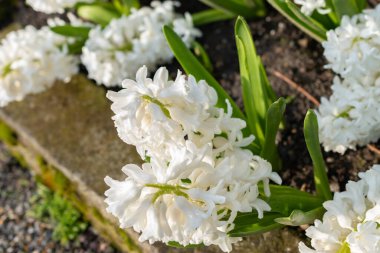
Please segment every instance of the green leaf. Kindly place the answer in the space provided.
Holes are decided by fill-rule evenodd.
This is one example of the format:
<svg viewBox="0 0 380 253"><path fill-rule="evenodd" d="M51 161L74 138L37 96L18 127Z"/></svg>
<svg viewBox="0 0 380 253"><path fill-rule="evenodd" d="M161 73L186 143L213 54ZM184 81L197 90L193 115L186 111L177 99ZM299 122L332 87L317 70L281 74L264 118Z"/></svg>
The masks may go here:
<svg viewBox="0 0 380 253"><path fill-rule="evenodd" d="M366 5L364 5L363 1L351 0L332 0L335 11L337 14L339 19L340 19L345 15L352 16L361 12Z"/></svg>
<svg viewBox="0 0 380 253"><path fill-rule="evenodd" d="M272 100L273 92L268 94L268 80L266 79L262 80L262 75L265 75L265 71L263 72L260 59L256 53L256 51L250 30L248 25L242 17L238 17L235 26L235 35L238 52L243 99L245 109L247 117L247 125L256 138L255 142L262 147L265 141L264 130L265 132L265 119L266 113L269 107L273 102Z"/></svg>
<svg viewBox="0 0 380 253"><path fill-rule="evenodd" d="M266 14L266 10L264 2L261 0L257 0L252 4L247 4L241 1L227 0L200 0L200 1L209 6L216 9L232 14L237 15L241 15L245 17L264 17Z"/></svg>
<svg viewBox="0 0 380 253"><path fill-rule="evenodd" d="M173 241L170 241L166 244L169 246L182 249L189 249L196 248L204 246L204 244L191 244L184 246L177 242Z"/></svg>
<svg viewBox="0 0 380 253"><path fill-rule="evenodd" d="M320 24L315 24L318 22L300 12L299 8L294 8L289 7L289 0L268 0L268 2L284 16L299 28L312 37L318 41L321 42L326 40L326 34L327 30L320 27ZM294 3L293 6L294 7Z"/></svg>
<svg viewBox="0 0 380 253"><path fill-rule="evenodd" d="M207 53L201 44L196 41L192 42L193 50L195 54L202 63L205 68L209 71L211 72L213 71L213 67L210 59Z"/></svg>
<svg viewBox="0 0 380 253"><path fill-rule="evenodd" d="M244 115L233 100L223 88L198 60L191 52L186 46L179 36L168 26L164 26L163 31L168 43L174 54L174 55L184 70L188 75L192 75L199 81L204 80L217 91L218 97L217 107L226 109L226 104L225 100L228 99L233 109L233 116L239 118L246 120Z"/></svg>
<svg viewBox="0 0 380 253"><path fill-rule="evenodd" d="M321 219L321 218L325 212L325 210L322 206L317 208L306 212L299 210L293 210L289 217L283 217L277 218L274 220L278 223L289 226L298 226L306 224L311 224L317 219Z"/></svg>
<svg viewBox="0 0 380 253"><path fill-rule="evenodd" d="M257 59L259 60L260 74L260 79L263 84L265 87L266 93L269 99L270 103L272 103L277 100L277 96L273 90L273 89L268 79L264 66L260 57Z"/></svg>
<svg viewBox="0 0 380 253"><path fill-rule="evenodd" d="M84 45L86 41L86 39L79 39L74 42L67 45L69 53L72 54L80 54Z"/></svg>
<svg viewBox="0 0 380 253"><path fill-rule="evenodd" d="M367 0L356 0L357 5L361 13L365 8L367 8L368 5Z"/></svg>
<svg viewBox="0 0 380 253"><path fill-rule="evenodd" d="M314 172L314 179L316 187L317 195L326 200L332 199L332 195L330 190L329 185L326 169L326 165L325 165L320 146L318 131L319 131L317 117L313 110L309 110L306 115L304 122L304 131L305 139L308 150L313 162Z"/></svg>
<svg viewBox="0 0 380 253"><path fill-rule="evenodd" d="M284 99L280 98L270 106L268 110L266 116L266 120L265 135L264 144L260 156L271 163L274 170L277 170L281 168L281 161L278 152L276 144L276 138L278 130L282 120L286 105Z"/></svg>
<svg viewBox="0 0 380 253"><path fill-rule="evenodd" d="M115 19L120 17L119 13L104 6L100 5L82 5L78 7L77 12L78 16L86 20L88 20L98 24L102 26L106 26L112 19Z"/></svg>
<svg viewBox="0 0 380 253"><path fill-rule="evenodd" d="M301 12L299 7L291 1L290 0L286 0L287 5L288 7L293 13L296 16L302 21L313 29L318 30L322 33L325 33L327 30L327 28L325 27L320 23L318 19L313 19L313 18L306 15ZM318 16L318 12L314 12L315 15L313 16ZM325 15L324 17L329 17Z"/></svg>
<svg viewBox="0 0 380 253"><path fill-rule="evenodd" d="M138 9L140 6L140 4L138 0L112 0L113 4L117 10L118 10L120 14L129 15L131 11L132 8Z"/></svg>
<svg viewBox="0 0 380 253"><path fill-rule="evenodd" d="M87 38L89 33L91 29L90 27L80 26L62 25L64 26L58 26L50 27L51 30L56 33L64 36L73 37Z"/></svg>
<svg viewBox="0 0 380 253"><path fill-rule="evenodd" d="M210 9L202 11L192 14L192 18L194 26L198 26L207 24L212 23L217 21L221 21L231 19L235 17L236 17L236 15L221 10L215 9Z"/></svg>
<svg viewBox="0 0 380 253"><path fill-rule="evenodd" d="M290 215L293 210L309 211L313 209L318 208L322 206L324 200L318 197L291 187L286 186L270 185L270 190L271 194L269 198L265 196L264 191L262 184L260 184L259 187L260 194L262 199L266 201L271 207L271 212L282 213L281 217Z"/></svg>
<svg viewBox="0 0 380 253"><path fill-rule="evenodd" d="M235 226L233 230L228 233L230 237L238 237L250 235L267 232L276 229L283 227L283 225L276 222L275 223L275 219L281 217L281 214L275 213L265 213L263 218L259 219L256 211L251 213L242 213L238 215L234 222Z"/></svg>

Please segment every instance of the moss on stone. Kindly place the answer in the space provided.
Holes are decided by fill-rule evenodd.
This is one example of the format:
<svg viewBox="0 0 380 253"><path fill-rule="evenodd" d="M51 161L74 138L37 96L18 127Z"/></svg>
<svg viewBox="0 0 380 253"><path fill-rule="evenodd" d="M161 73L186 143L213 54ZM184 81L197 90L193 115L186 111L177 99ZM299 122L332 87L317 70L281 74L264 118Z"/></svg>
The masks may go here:
<svg viewBox="0 0 380 253"><path fill-rule="evenodd" d="M29 168L29 165L26 160L24 156L20 153L15 150L10 150L10 152L12 156L19 163L22 168Z"/></svg>
<svg viewBox="0 0 380 253"><path fill-rule="evenodd" d="M7 144L12 146L17 144L17 135L13 132L11 128L7 126L4 122L0 121L0 140Z"/></svg>
<svg viewBox="0 0 380 253"><path fill-rule="evenodd" d="M138 252L142 252L141 250L136 244L127 234L125 231L119 228L117 228L117 233L122 239L125 245L127 245L132 248L136 251Z"/></svg>
<svg viewBox="0 0 380 253"><path fill-rule="evenodd" d="M93 223L96 221L97 224L101 224L101 228L98 229L101 234L105 237L112 241L115 246L119 248L125 248L115 241L122 241L123 245L127 247L130 252L142 252L139 246L128 236L126 232L121 229L117 227L105 218L96 207L92 207L87 205L86 201L82 199L78 193L74 184L61 172L45 161L41 156L37 156L36 159L39 169L38 180L47 186L51 189L57 192L74 205L83 215L85 219ZM115 240L115 238L112 238L111 234L119 236L119 240ZM114 230L112 234L110 230Z"/></svg>

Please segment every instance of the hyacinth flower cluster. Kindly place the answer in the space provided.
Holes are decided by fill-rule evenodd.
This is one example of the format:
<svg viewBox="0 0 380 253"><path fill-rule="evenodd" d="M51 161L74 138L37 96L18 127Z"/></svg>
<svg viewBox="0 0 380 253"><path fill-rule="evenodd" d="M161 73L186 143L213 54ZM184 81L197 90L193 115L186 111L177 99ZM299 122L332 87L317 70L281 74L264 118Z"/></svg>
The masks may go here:
<svg viewBox="0 0 380 253"><path fill-rule="evenodd" d="M320 212L322 198L289 187L273 185L269 183L281 184L281 179L273 168L278 169L279 163L275 139L285 107L283 98L270 105L274 98L259 57L256 54L248 26L243 19L238 18L235 29L242 79L242 89L246 92L245 103L246 115L244 115L233 101L190 51L171 27L164 27L164 33L172 50L184 69L193 73L187 76L179 72L174 80L170 80L168 71L164 68L160 68L152 79L147 77L148 71L145 66L139 69L135 80L127 79L123 81L121 91L108 91L107 96L112 102L111 108L115 114L113 118L119 136L126 144L134 145L144 163L140 166L135 164L128 164L121 169L126 176L123 182L106 176L105 181L109 188L105 193L108 211L118 218L121 228L131 228L140 234L140 241L156 242L160 241L172 246L190 247L206 245L218 245L222 251L228 252L232 250L232 244L241 240L241 236L268 231L286 225L314 220ZM266 115L260 125L260 106L255 107L247 102L253 99L265 109ZM326 180L317 175L318 181L317 185L325 184ZM295 209L298 215L295 221L292 214Z"/></svg>
<svg viewBox="0 0 380 253"><path fill-rule="evenodd" d="M57 25L52 27L53 31L61 35L75 38L78 46L72 52L80 55L81 63L86 67L89 77L94 80L97 84L102 84L108 87L120 85L123 79L133 77L140 66L145 65L150 69L154 69L157 65L169 62L173 56L166 42L161 30L164 25L171 25L175 30L186 42L189 48L191 47L196 38L201 36L200 31L194 27L191 14L180 15L175 12L175 7L179 6L179 3L172 1L158 2L160 1L153 1L150 6L140 7L138 1L131 1L130 5L116 1L113 4L104 2L84 3L78 4L75 8L77 15L84 20L92 21L93 25L84 24L82 25Z"/></svg>
<svg viewBox="0 0 380 253"><path fill-rule="evenodd" d="M79 60L76 56L70 55L68 46L70 42L68 39L53 32L47 26L37 29L31 26L28 26L23 29L9 33L0 43L0 106L6 106L9 102L22 100L26 95L40 92L52 86L55 80L60 80L65 82L69 81L72 75L77 73Z"/></svg>
<svg viewBox="0 0 380 253"><path fill-rule="evenodd" d="M380 165L375 165L366 172L359 173L360 180L356 182L350 180L346 186L346 190L335 194L333 200L326 201L323 205L326 210L322 220L316 220L313 226L309 227L306 231L306 235L311 239L311 248L307 247L304 243L300 243L299 247L300 253L312 253L317 252L332 253L341 252L364 253L380 252L380 230L379 226L380 212Z"/></svg>
<svg viewBox="0 0 380 253"><path fill-rule="evenodd" d="M109 91L107 96L113 103L111 107L115 114L113 118L120 137L127 143L135 146L142 159L146 161L141 167L133 164L126 165L122 170L128 177L123 181L117 181L108 177L104 180L111 188L106 191L108 211L118 217L122 228L132 227L136 232L141 232L140 240L150 242L161 241L167 243L174 241L185 246L191 244L217 245L224 251L231 251L231 244L241 239L237 237L233 238L226 236L234 227L233 222L239 212L257 212L260 219L265 211L269 211L270 207L259 195L258 183L263 183L265 194L269 196L269 180L281 184L281 178L273 171L270 163L245 148L253 141L254 136L243 137L242 129L247 125L242 119L232 117L232 108L227 99L228 111L215 106L218 99L216 91L204 81L197 82L193 76L186 77L179 72L175 80L168 80L168 71L164 68L160 68L152 79L147 78L147 70L144 66L138 70L135 80L123 80L122 90L118 92Z"/></svg>
<svg viewBox="0 0 380 253"><path fill-rule="evenodd" d="M294 4L290 1L280 3L280 0L271 0L270 2L294 23L323 44L324 55L329 63L324 67L332 70L336 75L331 88L334 94L329 98L322 97L320 106L317 113L319 118L320 128L320 139L326 151L335 151L343 154L348 149L354 149L358 146L363 146L376 141L380 138L380 122L377 116L380 112L379 106L380 102L380 71L378 67L380 63L380 6L370 9L365 9L368 2L364 0L346 1L337 1L295 0Z"/></svg>
<svg viewBox="0 0 380 253"><path fill-rule="evenodd" d="M78 64L81 63L87 68L88 76L93 79L99 84L110 86L120 85L123 79L134 76L139 66L145 65L152 69L158 64L169 62L173 57L162 32L162 26L169 25L180 35L188 47L196 47L204 60L209 60L200 44L195 42L195 38L201 36L200 31L193 26L192 16L187 13L183 16L176 13L174 9L180 4L170 1L161 2L153 1L150 7L139 8L139 1L122 2L114 1L113 3L99 2L90 3L86 2L75 3L73 2L64 7L73 7L77 14L67 13L68 23L58 18L48 20L48 25L39 30L30 26L18 31L10 33L0 44L0 89L5 91L0 94L0 106L4 106L13 101L20 101L28 94L40 92L53 85L55 80L69 81L71 76L78 72ZM43 9L49 9L50 1L31 1ZM51 5L51 12L62 12ZM203 24L214 20L203 20ZM52 1L59 6L61 2ZM35 10L41 10L37 6Z"/></svg>
<svg viewBox="0 0 380 253"><path fill-rule="evenodd" d="M36 11L41 12L48 14L58 13L62 15L65 11L65 9L72 8L77 4L80 2L81 3L86 3L95 2L92 0L83 0L77 1L79 0L26 0L26 3Z"/></svg>
<svg viewBox="0 0 380 253"><path fill-rule="evenodd" d="M338 152L343 153L348 149L354 149L357 145L362 146L372 142L376 142L380 137L380 99L380 5L373 9L369 9L360 14L355 15L351 17L344 16L339 27L327 33L328 39L322 43L325 50L324 54L329 63L326 67L331 69L339 75L335 77L332 87L333 93L330 98L322 98L319 113L321 129L320 132L321 140L326 150L332 150Z"/></svg>
<svg viewBox="0 0 380 253"><path fill-rule="evenodd" d="M155 1L151 3L151 7L143 7L139 9L132 9L130 14L113 20L105 27L98 25L89 32L89 36L82 49L81 61L85 66L89 74L90 78L95 80L99 84L103 84L107 86L119 86L123 79L133 77L140 66L145 65L150 69L154 69L157 65L165 63L171 60L173 56L162 32L163 25L172 25L174 29L183 39L188 47L191 46L195 38L201 36L200 31L193 26L192 18L190 14L186 12L185 16L179 15L174 12L175 2L167 1L162 3Z"/></svg>

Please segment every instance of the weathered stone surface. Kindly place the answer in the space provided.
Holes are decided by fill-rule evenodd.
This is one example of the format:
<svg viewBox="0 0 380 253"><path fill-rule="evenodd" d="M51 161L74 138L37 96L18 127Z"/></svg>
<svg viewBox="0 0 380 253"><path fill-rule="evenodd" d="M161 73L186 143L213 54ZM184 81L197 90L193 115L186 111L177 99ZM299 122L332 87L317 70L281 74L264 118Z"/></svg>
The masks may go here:
<svg viewBox="0 0 380 253"><path fill-rule="evenodd" d="M67 171L71 175L80 178L83 183L91 187L97 194L102 195L106 188L103 180L106 174L121 178L121 167L127 163L139 162L138 156L133 148L123 143L118 137L111 119L112 113L108 102L105 97L105 90L96 87L82 76L74 76L70 83L66 84L57 82L49 91L36 95L30 95L21 103L15 102L1 110L0 114L10 125L23 135L30 137L38 150L45 159Z"/></svg>
<svg viewBox="0 0 380 253"><path fill-rule="evenodd" d="M132 231L128 231L129 239L122 238L118 239L117 221L105 212L105 207L103 194L106 188L103 180L106 175L120 179L124 177L120 169L127 163L141 163L134 148L122 142L118 137L111 118L112 114L109 101L105 98L105 90L96 86L83 76L79 75L74 77L70 83L66 84L58 82L48 91L38 94L28 96L23 102L15 102L0 110L0 118L16 132L19 142L16 146L17 152L21 153L28 164L40 175L47 172L41 166L41 159L53 170L48 173L62 173L67 188L73 189L78 196L76 202L83 202L85 206L82 210L91 210L92 214L89 218L103 235L109 238L123 250L130 252L207 252L211 253L220 252L216 247L203 248L188 250L181 250L167 247L161 244L152 245L137 243L138 235ZM263 234L246 238L235 246L234 252L244 253L297 252L297 246L299 238L296 230L283 229ZM101 223L104 218L116 228L111 231L108 226ZM128 246L122 244L132 239Z"/></svg>

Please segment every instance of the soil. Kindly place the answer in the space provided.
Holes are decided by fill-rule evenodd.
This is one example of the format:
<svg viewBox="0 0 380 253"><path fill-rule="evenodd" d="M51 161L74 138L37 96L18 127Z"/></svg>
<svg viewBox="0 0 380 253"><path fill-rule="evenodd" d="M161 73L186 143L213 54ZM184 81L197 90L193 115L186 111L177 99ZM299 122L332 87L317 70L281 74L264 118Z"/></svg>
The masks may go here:
<svg viewBox="0 0 380 253"><path fill-rule="evenodd" d="M330 88L334 74L323 67L326 63L321 45L293 25L272 8L268 7L268 16L262 19L248 21L251 29L257 50L262 59L267 71L270 82L278 96L291 97L292 101L287 107L285 114L286 128L280 133L279 151L283 161L283 168L280 173L284 181L283 185L290 185L307 191L314 192L312 164L305 145L303 134L303 119L308 109L316 107L301 94L291 88L284 82L273 75L274 71L281 72L300 85L319 100L323 96L328 96L332 93ZM203 37L199 41L203 44L211 59L214 67L213 75L239 104L242 105L238 61L233 31L234 25L234 20L229 20L199 27L203 33ZM380 162L380 156L372 152L365 147L361 147L354 151L348 151L344 156L330 152L324 154L329 174L330 186L333 191L342 191L348 180L356 180L359 172L367 170L372 165ZM12 20L18 22L23 25L30 24L42 26L48 16L33 11L20 2ZM183 0L179 11L187 11L192 13L207 8L197 1ZM174 62L167 67L173 71L179 67L178 63ZM380 0L372 0L371 4L380 3ZM151 1L141 1L145 4ZM375 146L380 147L379 141ZM0 23L0 28L5 25Z"/></svg>

